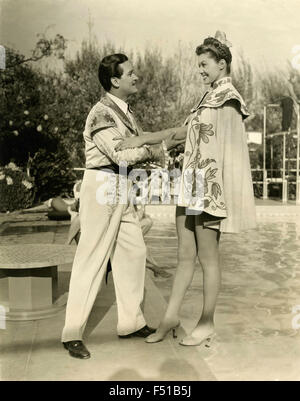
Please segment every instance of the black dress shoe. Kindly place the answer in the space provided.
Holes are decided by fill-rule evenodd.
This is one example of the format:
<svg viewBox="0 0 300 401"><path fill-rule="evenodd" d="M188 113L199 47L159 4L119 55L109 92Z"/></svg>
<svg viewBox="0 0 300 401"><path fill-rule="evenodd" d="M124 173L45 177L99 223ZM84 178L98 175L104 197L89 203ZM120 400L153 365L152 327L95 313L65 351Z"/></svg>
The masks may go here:
<svg viewBox="0 0 300 401"><path fill-rule="evenodd" d="M90 354L90 353L85 346L82 341L78 340L74 340L76 341L63 342L63 346L68 350L70 355L75 358L84 359L89 359L91 355Z"/></svg>
<svg viewBox="0 0 300 401"><path fill-rule="evenodd" d="M131 333L127 335L119 335L119 338L123 338L140 337L145 338L156 331L156 329L149 327L147 325L145 326L139 330L135 332Z"/></svg>

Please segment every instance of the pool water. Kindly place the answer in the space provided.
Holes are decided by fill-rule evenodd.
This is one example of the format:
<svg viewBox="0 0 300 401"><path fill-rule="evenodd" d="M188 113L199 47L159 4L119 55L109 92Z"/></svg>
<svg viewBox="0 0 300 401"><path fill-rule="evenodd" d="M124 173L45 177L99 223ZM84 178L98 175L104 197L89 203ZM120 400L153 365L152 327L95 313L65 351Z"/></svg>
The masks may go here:
<svg viewBox="0 0 300 401"><path fill-rule="evenodd" d="M220 380L300 380L300 218L296 215L259 215L257 229L239 234L222 234L220 244L220 249L222 272L222 288L219 296L215 320L217 333L217 337L212 347L199 351L213 373ZM69 226L69 223L39 222L15 223L5 228L0 235L0 244L17 243L65 243ZM173 275L176 269L177 257L177 242L174 218L163 218L153 216L153 226L146 237L147 246L159 265ZM179 315L186 332L193 329L200 315L202 306L202 273L199 264L196 269L192 284L187 293ZM167 302L171 290L172 278L156 277L151 276Z"/></svg>
<svg viewBox="0 0 300 401"><path fill-rule="evenodd" d="M217 377L226 380L300 380L300 216L276 215L272 216L259 216L257 228L240 234L222 234L220 244L220 255L222 270L222 287L219 297L216 313L217 338L213 347L202 354ZM163 237L166 230L170 239L160 240L160 249L157 239L149 237L148 243L152 252L160 263L166 263L169 267L176 267L176 252L177 242L174 224L170 223L163 224L156 220L152 232ZM200 315L202 306L202 271L198 264L191 287L186 294L180 315L181 320L187 332L193 329ZM167 301L171 290L172 280L153 278ZM171 268L170 273L175 271Z"/></svg>

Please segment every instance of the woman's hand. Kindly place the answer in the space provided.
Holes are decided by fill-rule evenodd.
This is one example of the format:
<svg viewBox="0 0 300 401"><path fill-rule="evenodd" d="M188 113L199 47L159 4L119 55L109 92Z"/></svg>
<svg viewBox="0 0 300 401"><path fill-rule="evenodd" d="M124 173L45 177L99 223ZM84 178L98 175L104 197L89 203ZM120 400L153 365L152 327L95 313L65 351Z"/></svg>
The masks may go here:
<svg viewBox="0 0 300 401"><path fill-rule="evenodd" d="M138 136L131 136L133 137L125 138L115 138L112 140L116 140L121 141L116 145L115 150L116 151L121 151L129 148L133 148L140 147L144 145L144 141L142 137Z"/></svg>
<svg viewBox="0 0 300 401"><path fill-rule="evenodd" d="M179 143L184 143L186 139L187 133L187 127L185 126L186 127L181 127L181 128L176 130L176 132L175 139L182 142Z"/></svg>
<svg viewBox="0 0 300 401"><path fill-rule="evenodd" d="M186 135L180 134L180 135L175 132L173 133L171 133L164 141L166 146L168 150L173 148L180 144L185 143Z"/></svg>

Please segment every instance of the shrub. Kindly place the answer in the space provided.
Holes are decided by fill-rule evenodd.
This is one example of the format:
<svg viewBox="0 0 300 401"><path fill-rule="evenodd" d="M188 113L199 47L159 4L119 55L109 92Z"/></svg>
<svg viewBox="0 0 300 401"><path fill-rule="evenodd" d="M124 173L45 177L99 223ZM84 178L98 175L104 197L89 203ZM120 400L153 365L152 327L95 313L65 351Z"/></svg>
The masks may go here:
<svg viewBox="0 0 300 401"><path fill-rule="evenodd" d="M56 196L69 196L72 192L76 177L71 167L70 161L66 155L65 151L63 149L59 149L55 152L49 152L45 149L40 149L29 162L30 174L34 177L37 190L36 195L36 201L43 201Z"/></svg>
<svg viewBox="0 0 300 401"><path fill-rule="evenodd" d="M32 206L33 204L35 192L34 180L31 178L18 167L14 163L10 163L6 166L0 168L0 212L4 212L28 208Z"/></svg>
<svg viewBox="0 0 300 401"><path fill-rule="evenodd" d="M17 51L7 48L7 68L0 73L0 114L0 165L5 165L11 161L24 168L31 163L30 173L34 178L36 190L36 201L63 194L68 194L72 187L75 179L72 167L80 167L84 165L84 143L82 134L87 116L91 108L99 99L103 93L98 80L97 73L99 61L107 54L125 52L133 62L136 72L139 77L139 92L129 100L134 109L136 117L145 131L155 131L181 125L193 107L199 100L206 89L199 74L194 46L180 43L171 56L165 57L162 49L147 48L143 53L118 48L110 43L98 43L94 41L83 41L81 47L75 56L68 58L63 57L66 41L59 34L54 39L48 40L42 36L36 45L31 57L27 59ZM290 76L295 95L300 97L300 74L290 66L284 71L256 70L242 53L234 60L232 70L233 82L244 98L251 114L246 120L247 131L262 131L263 123L263 106L268 103L279 103L283 95L287 95L287 84L282 78ZM281 130L281 109L269 109L267 119L268 134ZM63 70L47 68L39 69L39 63L31 63L52 54L62 60ZM273 168L281 169L282 146L274 140L274 153ZM250 155L252 167L262 166L261 148L257 147ZM170 168L182 166L182 155L174 151L171 155ZM270 164L270 152L268 146L266 156L268 169ZM296 121L295 116L291 126L294 130ZM290 150L291 154L295 154L295 150Z"/></svg>

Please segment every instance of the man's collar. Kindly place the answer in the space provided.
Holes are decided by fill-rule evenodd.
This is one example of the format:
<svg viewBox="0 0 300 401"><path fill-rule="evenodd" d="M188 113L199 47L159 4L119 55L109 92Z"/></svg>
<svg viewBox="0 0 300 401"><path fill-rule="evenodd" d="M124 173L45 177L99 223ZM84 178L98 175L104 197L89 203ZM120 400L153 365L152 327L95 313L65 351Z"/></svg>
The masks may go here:
<svg viewBox="0 0 300 401"><path fill-rule="evenodd" d="M128 104L124 101L116 96L108 92L107 91L107 96L114 102L116 103L118 107L122 110L125 115L127 114L128 108Z"/></svg>
<svg viewBox="0 0 300 401"><path fill-rule="evenodd" d="M113 100L112 95L107 92L106 91L106 95L100 99L100 102L105 105L111 108L118 116L123 123L130 131L134 133L136 129L132 126L132 122L130 121L128 117L115 101Z"/></svg>

